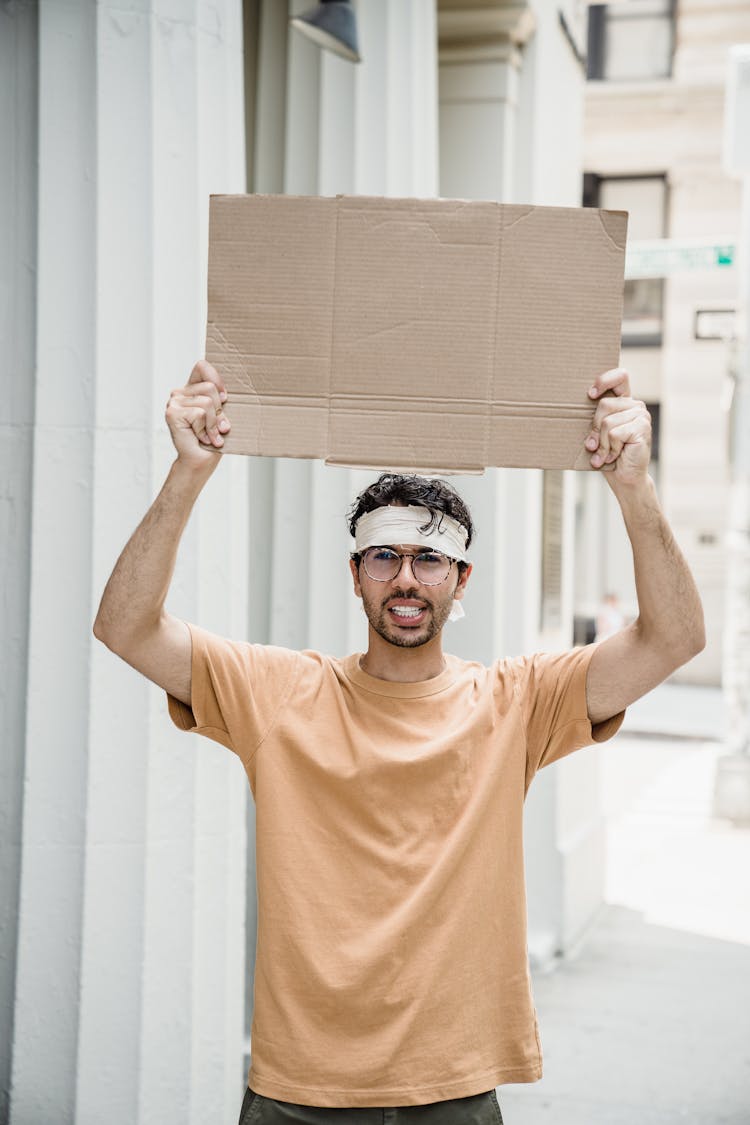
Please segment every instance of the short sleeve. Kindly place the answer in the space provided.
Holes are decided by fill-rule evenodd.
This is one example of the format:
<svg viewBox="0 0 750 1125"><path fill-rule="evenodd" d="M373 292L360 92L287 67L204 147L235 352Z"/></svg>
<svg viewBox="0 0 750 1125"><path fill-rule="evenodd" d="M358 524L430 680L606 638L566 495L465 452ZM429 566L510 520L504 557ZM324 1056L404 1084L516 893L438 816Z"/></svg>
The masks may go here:
<svg viewBox="0 0 750 1125"><path fill-rule="evenodd" d="M281 708L291 692L298 665L298 653L283 648L230 641L189 623L192 646L191 673L191 707L171 696L167 696L170 717L180 729L205 735L232 750L245 762L249 760L270 731Z"/></svg>
<svg viewBox="0 0 750 1125"><path fill-rule="evenodd" d="M589 663L597 645L589 645L558 654L538 654L513 661L512 666L525 725L527 749L527 784L539 769L587 745L608 740L620 729L625 711L593 726L588 717L586 694L586 680Z"/></svg>

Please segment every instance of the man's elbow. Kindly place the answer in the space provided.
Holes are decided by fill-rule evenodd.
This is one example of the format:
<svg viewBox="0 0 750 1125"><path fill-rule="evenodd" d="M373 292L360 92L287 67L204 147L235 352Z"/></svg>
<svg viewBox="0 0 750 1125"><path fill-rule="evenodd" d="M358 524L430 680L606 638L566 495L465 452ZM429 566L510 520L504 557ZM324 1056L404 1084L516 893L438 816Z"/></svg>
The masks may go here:
<svg viewBox="0 0 750 1125"><path fill-rule="evenodd" d="M639 619L630 626L634 631L644 649L657 657L665 678L697 656L706 646L706 635L702 611L693 618L649 628Z"/></svg>
<svg viewBox="0 0 750 1125"><path fill-rule="evenodd" d="M691 651L688 659L692 659L705 649L706 645L706 637L705 624L701 615L700 623L697 623L691 636Z"/></svg>
<svg viewBox="0 0 750 1125"><path fill-rule="evenodd" d="M125 659L125 652L132 640L128 632L121 627L120 628L100 609L93 623L93 636L102 643L112 652Z"/></svg>
<svg viewBox="0 0 750 1125"><path fill-rule="evenodd" d="M107 644L106 637L106 630L104 621L102 617L101 611L99 611L93 623L92 631L95 638L103 643Z"/></svg>
<svg viewBox="0 0 750 1125"><path fill-rule="evenodd" d="M686 621L673 650L677 668L687 663L705 649L706 643L706 637L705 624L702 611L692 620Z"/></svg>
<svg viewBox="0 0 750 1125"><path fill-rule="evenodd" d="M95 638L102 643L113 652L118 654L118 646L113 632L100 611L94 621L92 630Z"/></svg>

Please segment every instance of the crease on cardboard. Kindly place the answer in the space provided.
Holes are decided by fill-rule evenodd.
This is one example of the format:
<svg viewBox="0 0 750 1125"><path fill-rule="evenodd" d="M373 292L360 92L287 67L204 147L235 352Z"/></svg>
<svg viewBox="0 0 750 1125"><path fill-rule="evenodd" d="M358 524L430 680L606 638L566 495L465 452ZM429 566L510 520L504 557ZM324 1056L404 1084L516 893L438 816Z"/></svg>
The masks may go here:
<svg viewBox="0 0 750 1125"><path fill-rule="evenodd" d="M243 356L238 347L232 342L215 322L209 322L207 334L213 331L215 341L224 346L229 353L234 355L240 365L236 378L247 386L248 390L238 391L232 391L232 395L241 395L254 398L260 406L260 396L254 385L251 372L247 367Z"/></svg>
<svg viewBox="0 0 750 1125"><path fill-rule="evenodd" d="M476 242L463 242L444 238L435 225L448 209L452 215L473 205L471 201L456 201L452 209L445 206L453 201L440 199L428 200L399 200L401 207L400 211L390 212L382 207L382 200L377 200L378 206L374 205L371 197L336 195L337 218L341 208L367 219L370 229L378 229L385 226L410 226L416 218L421 222L422 226L428 228L438 244L471 249L476 246ZM433 219L435 208L425 204L440 204L440 213ZM413 205L404 206L408 203Z"/></svg>
<svg viewBox="0 0 750 1125"><path fill-rule="evenodd" d="M272 391L260 392L255 391L247 392L232 389L228 402L240 404L244 406L256 404L268 404L272 405L278 403L286 405L290 402L308 405L313 404L320 404L320 396L313 394L302 394L296 391L287 391L282 388L277 388Z"/></svg>
<svg viewBox="0 0 750 1125"><path fill-rule="evenodd" d="M224 408L228 407L231 415L231 404L241 401L248 405L254 405L257 409L256 413L258 419L256 448L261 448L262 444L264 413L260 396L253 383L251 371L245 365L244 358L236 345L232 343L218 325L213 321L207 324L207 341L210 336L213 343L221 345L238 360L238 372L233 378L248 386L248 390L239 391L233 387L228 393L227 401ZM223 447L220 452L225 452Z"/></svg>
<svg viewBox="0 0 750 1125"><path fill-rule="evenodd" d="M502 230L507 231L522 222L526 220L535 209L533 206L527 206L523 209L523 213L519 214L510 223L503 223ZM508 205L498 204L503 220L508 213ZM520 210L521 205L511 205L514 210Z"/></svg>
<svg viewBox="0 0 750 1125"><path fill-rule="evenodd" d="M593 412L589 405L556 402L552 400L539 402L504 400L492 400L493 414L504 416L525 416L540 417L566 418L577 420L591 417Z"/></svg>
<svg viewBox="0 0 750 1125"><path fill-rule="evenodd" d="M464 405L482 407L486 406L486 398L463 396L459 401L453 398L431 394L427 403L418 395L403 393L385 394L381 391L363 390L361 391L336 391L333 396L336 400L351 401L387 402L402 403L406 401L411 401L422 404L424 408L434 405L445 405L452 411ZM468 412L476 415L476 409Z"/></svg>
<svg viewBox="0 0 750 1125"><path fill-rule="evenodd" d="M358 344L375 340L381 337L385 337L389 334L398 329L413 325L417 325L421 323L418 319L412 318L406 320L397 322L383 328L372 331L361 336L357 336L353 338L353 343Z"/></svg>
<svg viewBox="0 0 750 1125"><path fill-rule="evenodd" d="M324 458L324 465L338 468L361 469L376 472L387 471L393 473L398 473L435 476L483 476L486 468L464 467L446 467L438 463L421 463L417 458L402 463L398 461L373 458L366 461L349 459L344 456L330 455Z"/></svg>
<svg viewBox="0 0 750 1125"><path fill-rule="evenodd" d="M610 225L613 227L619 225L618 218L623 212L608 212L598 209L597 212L601 226L607 238L613 247L619 252L625 251L625 240L621 243L617 241L610 229Z"/></svg>
<svg viewBox="0 0 750 1125"><path fill-rule="evenodd" d="M375 220L370 222L370 229L379 229L390 226L403 227L409 228L416 217L421 220L422 229L429 232L437 244L458 247L473 248L476 243L466 242L458 242L444 239L435 227L433 221L427 212L422 211L404 212L399 216L384 216L382 212L361 208L356 214ZM337 209L337 223L338 221L338 207Z"/></svg>

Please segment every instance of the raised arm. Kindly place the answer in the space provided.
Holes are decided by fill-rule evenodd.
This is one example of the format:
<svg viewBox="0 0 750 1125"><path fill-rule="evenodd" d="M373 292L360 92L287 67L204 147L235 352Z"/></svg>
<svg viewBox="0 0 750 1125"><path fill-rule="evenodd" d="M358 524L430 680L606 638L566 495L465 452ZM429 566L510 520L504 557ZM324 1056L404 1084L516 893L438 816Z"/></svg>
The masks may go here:
<svg viewBox="0 0 750 1125"><path fill-rule="evenodd" d="M221 408L227 394L220 376L210 364L202 360L194 367L187 385L172 392L166 408L166 418L177 455L160 493L125 547L105 587L94 626L94 635L141 673L185 703L190 704L191 674L191 641L187 624L167 613L164 606L175 565L179 543L197 497L218 464L220 448L230 425Z"/></svg>
<svg viewBox="0 0 750 1125"><path fill-rule="evenodd" d="M619 712L667 678L670 674L702 650L705 644L703 612L695 582L661 509L649 472L651 420L644 404L631 398L628 372L618 368L599 377L588 394L598 400L592 431L586 443L593 467L602 470L619 503L632 548L639 613L635 621L598 645L590 661L587 679L587 704L590 721L600 722Z"/></svg>

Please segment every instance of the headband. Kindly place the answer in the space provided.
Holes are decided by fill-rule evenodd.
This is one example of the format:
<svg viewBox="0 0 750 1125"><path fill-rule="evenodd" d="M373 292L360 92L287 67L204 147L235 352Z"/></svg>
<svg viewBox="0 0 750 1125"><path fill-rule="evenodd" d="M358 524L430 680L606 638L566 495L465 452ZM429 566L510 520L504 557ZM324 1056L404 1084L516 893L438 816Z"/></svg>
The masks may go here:
<svg viewBox="0 0 750 1125"><path fill-rule="evenodd" d="M390 506L377 508L361 516L356 525L355 534L356 551L360 552L371 546L384 546L394 544L413 544L437 550L455 560L466 561L466 547L467 531L458 521L446 514L441 513L435 527L428 531L421 529L435 517L427 508L420 506Z"/></svg>

